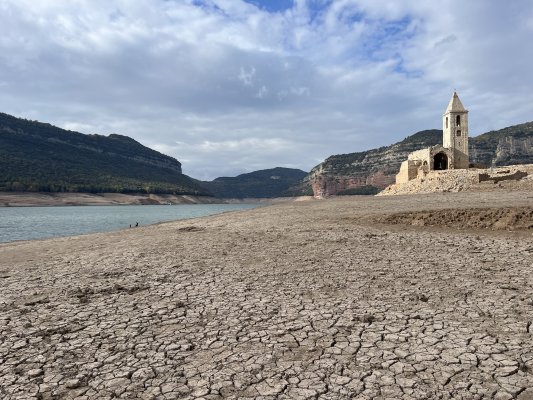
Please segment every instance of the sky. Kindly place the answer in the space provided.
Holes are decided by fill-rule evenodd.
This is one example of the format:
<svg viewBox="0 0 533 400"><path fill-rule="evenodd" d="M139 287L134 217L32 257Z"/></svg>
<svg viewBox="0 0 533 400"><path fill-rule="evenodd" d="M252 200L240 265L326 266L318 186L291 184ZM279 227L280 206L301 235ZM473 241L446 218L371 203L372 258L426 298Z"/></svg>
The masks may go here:
<svg viewBox="0 0 533 400"><path fill-rule="evenodd" d="M279 166L309 170L331 155L361 151L394 143L418 131L442 127L442 115L455 88L469 112L470 136L533 120L533 0L443 0L438 1L399 0L0 0L0 112L47 123L88 134L123 134L182 162L183 173L204 180Z"/></svg>

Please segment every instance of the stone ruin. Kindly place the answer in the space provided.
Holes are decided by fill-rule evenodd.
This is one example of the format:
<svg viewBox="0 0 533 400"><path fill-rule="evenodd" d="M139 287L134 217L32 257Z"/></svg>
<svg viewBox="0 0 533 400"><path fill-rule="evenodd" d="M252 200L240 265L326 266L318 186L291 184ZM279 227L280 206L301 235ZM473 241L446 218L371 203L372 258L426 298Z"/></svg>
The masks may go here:
<svg viewBox="0 0 533 400"><path fill-rule="evenodd" d="M405 183L417 178L421 178L431 171L439 170L466 169L469 167L468 145L468 110L465 109L455 91L443 116L443 144L433 146L410 153L407 160L402 162L399 173L396 176L396 184Z"/></svg>

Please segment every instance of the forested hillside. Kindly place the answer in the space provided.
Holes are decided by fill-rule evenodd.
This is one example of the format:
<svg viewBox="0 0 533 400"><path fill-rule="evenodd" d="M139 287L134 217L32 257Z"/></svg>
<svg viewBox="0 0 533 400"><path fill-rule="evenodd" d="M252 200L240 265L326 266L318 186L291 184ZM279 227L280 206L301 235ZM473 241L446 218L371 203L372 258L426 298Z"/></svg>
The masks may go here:
<svg viewBox="0 0 533 400"><path fill-rule="evenodd" d="M155 193L190 194L200 195L209 193L193 180L181 172L181 164L175 159L148 148L128 137L114 134L108 136L98 135L88 135L66 130L44 123L17 118L0 112L0 191L86 192Z"/></svg>
<svg viewBox="0 0 533 400"><path fill-rule="evenodd" d="M294 195L290 188L301 183L307 173L301 170L297 169L282 168L278 167L239 175L235 177L221 177L209 182L201 182L202 186L217 197L224 198L268 198Z"/></svg>

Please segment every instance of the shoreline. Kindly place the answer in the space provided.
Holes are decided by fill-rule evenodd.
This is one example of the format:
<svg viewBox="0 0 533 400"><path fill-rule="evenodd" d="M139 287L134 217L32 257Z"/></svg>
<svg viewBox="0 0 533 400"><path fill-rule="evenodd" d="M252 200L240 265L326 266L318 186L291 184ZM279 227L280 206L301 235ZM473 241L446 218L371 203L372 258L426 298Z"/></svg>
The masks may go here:
<svg viewBox="0 0 533 400"><path fill-rule="evenodd" d="M156 226L161 224L172 223L183 221L193 221L218 215L243 212L261 207L266 207L272 204L267 202L226 203L180 204L186 206L215 206L222 207L212 212L210 207L206 212L195 215L174 214L167 219L168 215L164 213L159 215L156 220L143 221L144 215L134 215L132 220L141 221L137 227L133 224L127 225L118 225L114 224L103 228L100 224L98 228L93 230L94 226L77 231L71 227L76 226L75 216L66 220L70 221L60 234L57 229L49 228L44 231L33 229L31 234L26 227L21 230L27 233L24 238L13 239L13 237L18 237L9 235L12 239L7 241L3 240L2 235L0 235L0 246L18 242L28 242L40 240L49 240L65 238L68 239L74 239L80 236L93 235L99 235L124 231L128 231L148 227ZM17 230L19 237L21 228L19 225ZM119 207L122 205L105 205L110 207L115 206ZM164 210L170 210L170 208L164 207ZM22 208L32 208L31 206L27 206ZM73 206L76 207L85 207L83 206ZM17 208L15 207L5 207L8 208ZM98 213L102 213L101 209Z"/></svg>
<svg viewBox="0 0 533 400"><path fill-rule="evenodd" d="M23 239L17 239L9 241L0 241L0 251L3 246L7 246L13 244L28 242L46 241L58 239L77 240L82 239L90 235L101 235L118 233L150 227L154 227L165 224L200 220L207 218L225 214L246 212L259 207L263 208L271 205L267 203L261 203L261 205L257 207L222 211L214 214L208 214L200 216L195 216L191 217L166 220L143 224L138 226L121 227L111 230L88 232L74 234L42 237ZM229 204L227 203L215 203L218 204Z"/></svg>
<svg viewBox="0 0 533 400"><path fill-rule="evenodd" d="M280 198L259 198L227 199L204 196L159 194L132 194L110 193L59 193L37 192L0 192L0 207L50 207L73 206L94 206L101 205L109 206L116 205L169 205L192 204L240 204L263 203L274 203L311 200L312 196L296 198L292 197Z"/></svg>
<svg viewBox="0 0 533 400"><path fill-rule="evenodd" d="M530 398L533 394L533 357L531 237L481 229L455 231L442 223L435 227L416 224L405 218L392 225L374 223L377 218L429 210L428 225L445 217L440 211L512 207L516 209L533 209L533 192L464 192L427 195L335 198L323 201L287 202L236 213L226 213L111 232L0 245L0 328L3 338L0 344L0 394L8 398L150 398L271 399L404 398L424 399L445 398Z"/></svg>

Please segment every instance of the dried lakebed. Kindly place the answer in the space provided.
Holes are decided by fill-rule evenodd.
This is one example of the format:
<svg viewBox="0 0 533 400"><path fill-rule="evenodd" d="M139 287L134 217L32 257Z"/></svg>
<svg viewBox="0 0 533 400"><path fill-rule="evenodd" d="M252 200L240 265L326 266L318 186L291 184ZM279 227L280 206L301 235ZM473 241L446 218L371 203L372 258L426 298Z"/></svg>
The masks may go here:
<svg viewBox="0 0 533 400"><path fill-rule="evenodd" d="M229 399L532 399L533 393L533 248L531 232L458 231L450 228L373 224L376 216L394 213L472 207L532 207L533 192L443 194L402 197L358 198L282 204L240 213L227 214L112 233L0 245L0 399L56 398Z"/></svg>

